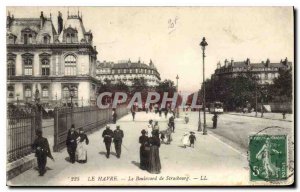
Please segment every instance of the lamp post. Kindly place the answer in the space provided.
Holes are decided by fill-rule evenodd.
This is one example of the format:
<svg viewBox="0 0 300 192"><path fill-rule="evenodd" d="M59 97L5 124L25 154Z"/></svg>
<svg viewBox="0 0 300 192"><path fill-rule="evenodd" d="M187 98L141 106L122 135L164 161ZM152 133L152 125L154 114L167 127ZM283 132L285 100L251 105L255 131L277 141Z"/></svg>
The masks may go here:
<svg viewBox="0 0 300 192"><path fill-rule="evenodd" d="M178 81L179 77L177 73L176 80L177 80L176 83L177 81L176 89L177 95L178 93ZM179 107L177 102L176 106L177 104L177 112L176 110L177 114L176 112L176 118L179 118ZM177 98L177 100L178 100L178 99Z"/></svg>
<svg viewBox="0 0 300 192"><path fill-rule="evenodd" d="M198 131L201 132L202 131L201 124L201 118L200 114L201 112L201 108L199 108L199 113L198 126ZM200 91L199 89L199 94L197 95L200 95ZM199 102L200 104L200 99Z"/></svg>
<svg viewBox="0 0 300 192"><path fill-rule="evenodd" d="M19 107L19 93L16 94L17 98L17 107Z"/></svg>
<svg viewBox="0 0 300 192"><path fill-rule="evenodd" d="M203 105L204 115L203 130L203 135L207 135L206 124L206 114L205 107L206 109L205 93L205 64L204 60L205 56L205 47L208 45L205 39L205 37L203 37L202 42L201 41L200 45L202 49L203 66Z"/></svg>

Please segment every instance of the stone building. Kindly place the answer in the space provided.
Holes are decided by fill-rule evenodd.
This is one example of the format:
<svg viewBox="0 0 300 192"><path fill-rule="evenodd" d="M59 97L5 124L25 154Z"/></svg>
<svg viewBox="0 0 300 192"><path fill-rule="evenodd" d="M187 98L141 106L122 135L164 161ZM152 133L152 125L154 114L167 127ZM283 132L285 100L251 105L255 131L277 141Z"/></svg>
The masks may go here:
<svg viewBox="0 0 300 192"><path fill-rule="evenodd" d="M251 63L249 59L247 57L246 61L236 62L232 60L230 62L226 59L223 66L222 67L220 61L217 65L217 68L212 76L212 78L224 77L235 77L242 74L246 73L250 73L256 76L260 85L263 85L272 84L274 78L278 77L280 69L281 70L286 70L291 69L292 65L292 62L289 62L287 58L284 60L279 61L281 62L274 63L267 59L266 62L262 61L261 63Z"/></svg>
<svg viewBox="0 0 300 192"><path fill-rule="evenodd" d="M34 18L16 18L9 13L7 17L6 33L7 49L7 101L10 103L16 103L20 104L34 101L34 94L38 88L40 100L43 105L55 106L56 105L70 105L72 96L74 106L88 105L95 103L96 97L95 92L97 87L96 71L97 51L95 46L93 46L93 34L85 29L82 18L79 14L71 15L68 14L65 23L62 15L59 11L57 19L59 25L55 28L51 15L47 17L41 12L40 17Z"/></svg>
<svg viewBox="0 0 300 192"><path fill-rule="evenodd" d="M116 83L120 81L124 82L126 85L131 86L134 79L137 78L143 78L146 80L147 84L149 87L153 87L157 85L160 81L161 80L160 75L157 69L151 60L150 61L149 65L139 61L137 62L131 62L130 59L127 61L121 61L117 63L103 61L102 63L98 62L97 63L97 68L96 70L97 78L103 82L104 82L105 79L111 80L112 83Z"/></svg>

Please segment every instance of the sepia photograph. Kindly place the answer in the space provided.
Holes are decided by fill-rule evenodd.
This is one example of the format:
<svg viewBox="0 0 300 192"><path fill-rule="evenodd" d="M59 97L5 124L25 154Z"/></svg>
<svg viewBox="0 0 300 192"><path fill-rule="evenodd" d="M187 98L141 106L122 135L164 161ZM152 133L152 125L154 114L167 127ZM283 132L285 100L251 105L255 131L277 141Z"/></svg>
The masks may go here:
<svg viewBox="0 0 300 192"><path fill-rule="evenodd" d="M295 33L295 11L293 6L235 7L176 7L136 7L60 6L6 6L6 62L6 115L6 185L11 187L20 186L133 186L147 187L156 186L226 186L230 187L243 186L293 186L295 177L295 123L294 119Z"/></svg>

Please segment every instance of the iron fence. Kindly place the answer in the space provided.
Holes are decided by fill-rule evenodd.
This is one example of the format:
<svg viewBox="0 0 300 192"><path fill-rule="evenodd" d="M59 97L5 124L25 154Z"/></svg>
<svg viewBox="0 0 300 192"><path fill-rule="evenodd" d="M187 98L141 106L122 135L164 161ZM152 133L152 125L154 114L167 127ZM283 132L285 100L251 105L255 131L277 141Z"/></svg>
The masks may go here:
<svg viewBox="0 0 300 192"><path fill-rule="evenodd" d="M65 143L67 136L68 131L73 123L76 130L82 127L85 132L91 132L97 129L101 126L112 121L112 108L104 109L99 109L98 107L92 106L93 107L87 106L89 107L78 107L72 108L68 107L62 108L55 108L54 113L54 141L53 152L57 152L65 147ZM128 110L125 105L121 105L116 108L116 112L119 118L120 118L128 113Z"/></svg>
<svg viewBox="0 0 300 192"><path fill-rule="evenodd" d="M31 148L31 144L32 144L34 139L35 133L36 115L33 113L30 113L26 114L19 114L17 115L9 114L7 120L7 128L8 126L7 135L7 158L8 162L11 162L30 154L32 152Z"/></svg>

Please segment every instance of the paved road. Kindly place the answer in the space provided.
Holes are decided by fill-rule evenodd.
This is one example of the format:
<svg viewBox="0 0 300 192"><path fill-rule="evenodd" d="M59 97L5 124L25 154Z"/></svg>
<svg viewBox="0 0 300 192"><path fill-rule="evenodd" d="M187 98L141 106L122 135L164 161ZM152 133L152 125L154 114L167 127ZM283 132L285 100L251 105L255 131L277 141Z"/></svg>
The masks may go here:
<svg viewBox="0 0 300 192"><path fill-rule="evenodd" d="M56 162L48 161L48 170L44 177L39 177L37 171L34 169L29 170L9 181L8 184L19 185L112 185L156 185L160 184L165 185L219 185L230 184L234 185L249 184L249 172L247 159L246 155L242 153L235 148L223 142L217 135L209 134L205 136L200 133L196 132L197 141L195 148L182 148L181 142L181 138L184 132L197 129L197 122L196 113L191 114L191 122L187 125L183 123L182 119L176 120L176 129L173 138L174 140L171 145L162 145L160 149L160 157L162 165L161 175L153 175L139 169L139 149L138 138L142 129L146 127L148 119L154 119L159 121L159 124L162 130L167 124L165 117L159 118L156 114L137 113L136 122L132 122L130 114L119 120L118 123L125 132L124 144L121 159L117 159L113 154L109 160L105 156L105 148L101 136L103 129L89 135L90 141L88 148L88 163L83 165L77 163L71 164L66 160L67 154L66 150L53 154ZM102 181L111 176L115 176L116 181ZM138 178L154 179L152 181L148 181L137 179ZM72 181L72 177L79 179L79 181ZM95 177L95 181L87 181L93 177ZM134 181L127 181L132 177Z"/></svg>

